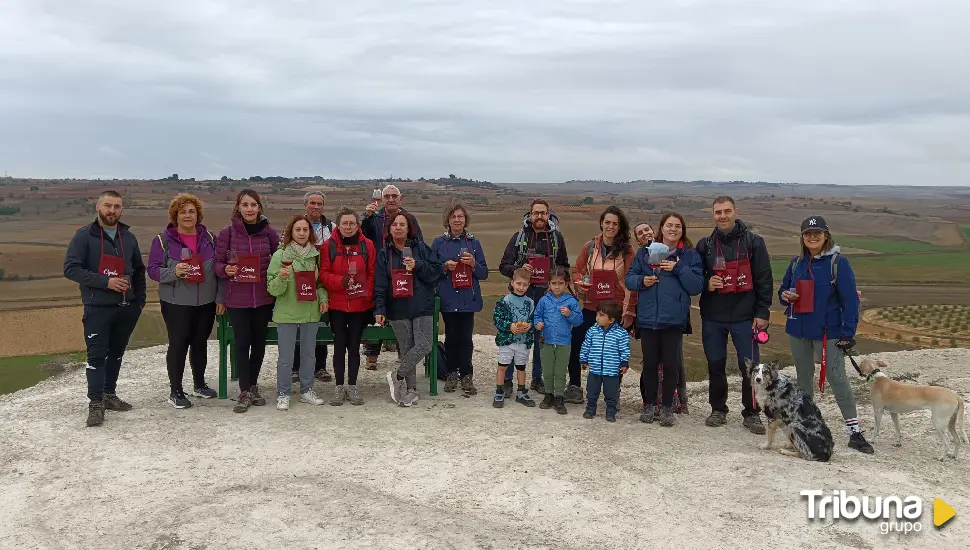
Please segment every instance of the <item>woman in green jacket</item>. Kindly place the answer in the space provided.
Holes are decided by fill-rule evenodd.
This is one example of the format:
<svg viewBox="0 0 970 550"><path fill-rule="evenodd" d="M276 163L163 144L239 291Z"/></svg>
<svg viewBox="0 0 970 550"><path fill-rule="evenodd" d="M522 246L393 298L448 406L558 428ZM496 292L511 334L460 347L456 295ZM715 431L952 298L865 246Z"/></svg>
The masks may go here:
<svg viewBox="0 0 970 550"><path fill-rule="evenodd" d="M321 315L327 311L328 295L325 289L319 285L319 252L310 221L305 215L295 215L289 222L284 234L281 247L273 254L267 272L267 289L276 299L272 320L277 324L279 357L277 368L277 410L288 410L292 385L291 374L298 330L301 340L301 359L299 372L300 390L300 402L315 405L323 405L325 400L318 398L313 389L315 360L316 335Z"/></svg>

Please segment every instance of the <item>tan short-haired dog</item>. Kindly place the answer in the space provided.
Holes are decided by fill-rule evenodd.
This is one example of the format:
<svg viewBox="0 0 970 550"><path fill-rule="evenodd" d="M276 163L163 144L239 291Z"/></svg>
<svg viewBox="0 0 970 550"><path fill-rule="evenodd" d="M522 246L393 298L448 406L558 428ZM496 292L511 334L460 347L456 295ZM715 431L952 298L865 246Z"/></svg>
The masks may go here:
<svg viewBox="0 0 970 550"><path fill-rule="evenodd" d="M943 460L949 455L956 459L961 439L969 443L964 422L964 400L952 390L943 387L907 384L893 380L880 370L888 366L885 362L866 359L859 364L859 369L871 384L871 400L874 411L874 437L878 437L883 410L889 412L894 424L897 438L894 446L901 446L901 435L898 414L924 409L931 411L933 425L939 434L943 443L944 451L939 460ZM954 448L951 456L948 434L953 437Z"/></svg>

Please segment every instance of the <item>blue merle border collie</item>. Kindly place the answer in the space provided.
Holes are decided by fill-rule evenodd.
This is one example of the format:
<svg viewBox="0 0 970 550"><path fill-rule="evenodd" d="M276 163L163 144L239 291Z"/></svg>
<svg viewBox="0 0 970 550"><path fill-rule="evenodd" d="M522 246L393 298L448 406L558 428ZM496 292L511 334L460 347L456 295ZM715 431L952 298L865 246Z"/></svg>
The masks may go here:
<svg viewBox="0 0 970 550"><path fill-rule="evenodd" d="M751 360L745 360L746 366L756 398L768 418L767 441L761 448L770 449L775 431L780 427L788 436L789 442L786 448L778 449L781 454L802 458L812 461L828 462L832 456L834 445L832 433L826 424L817 405L791 378L779 372L780 367L778 363L764 364L753 364Z"/></svg>

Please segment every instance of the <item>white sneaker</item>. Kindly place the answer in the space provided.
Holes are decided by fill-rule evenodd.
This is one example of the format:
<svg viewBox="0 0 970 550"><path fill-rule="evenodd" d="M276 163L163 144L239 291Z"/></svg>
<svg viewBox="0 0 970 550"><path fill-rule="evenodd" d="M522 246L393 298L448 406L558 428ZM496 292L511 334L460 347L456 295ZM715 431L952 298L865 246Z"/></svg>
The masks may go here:
<svg viewBox="0 0 970 550"><path fill-rule="evenodd" d="M400 387L396 378L394 371L390 371L386 373L386 379L389 386L389 390L392 401L397 404L401 404L402 395L400 391Z"/></svg>
<svg viewBox="0 0 970 550"><path fill-rule="evenodd" d="M277 410L282 410L284 411L289 409L290 399L290 395L279 395L277 399Z"/></svg>
<svg viewBox="0 0 970 550"><path fill-rule="evenodd" d="M418 404L419 398L418 393L416 389L409 389L403 398L400 404L401 406L408 407Z"/></svg>
<svg viewBox="0 0 970 550"><path fill-rule="evenodd" d="M322 405L326 402L316 395L313 389L311 389L306 392L301 394L300 399L300 403L306 403L314 405Z"/></svg>

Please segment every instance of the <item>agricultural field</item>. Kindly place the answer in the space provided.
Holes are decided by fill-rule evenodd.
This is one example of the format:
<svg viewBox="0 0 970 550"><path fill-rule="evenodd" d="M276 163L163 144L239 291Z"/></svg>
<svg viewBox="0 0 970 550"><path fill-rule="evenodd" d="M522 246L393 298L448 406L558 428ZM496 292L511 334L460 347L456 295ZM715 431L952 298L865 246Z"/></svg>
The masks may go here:
<svg viewBox="0 0 970 550"><path fill-rule="evenodd" d="M867 321L891 329L897 329L916 334L908 337L912 342L919 345L954 347L970 345L970 305L912 305L881 308L866 312L864 317ZM896 333L893 337L900 341L907 338L901 333Z"/></svg>

